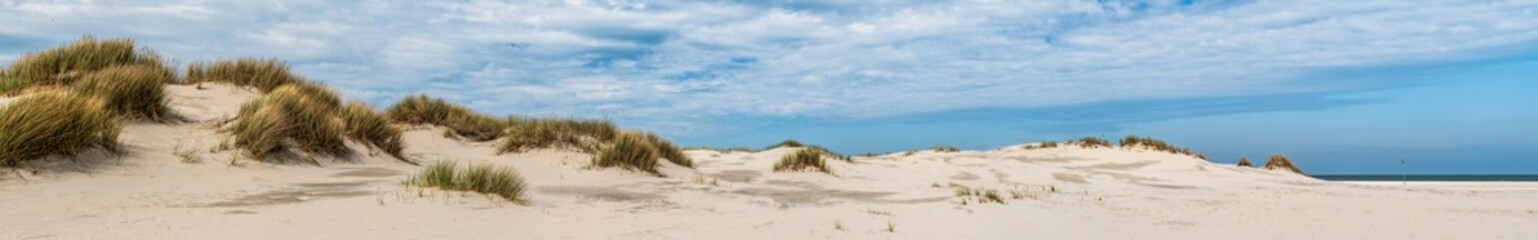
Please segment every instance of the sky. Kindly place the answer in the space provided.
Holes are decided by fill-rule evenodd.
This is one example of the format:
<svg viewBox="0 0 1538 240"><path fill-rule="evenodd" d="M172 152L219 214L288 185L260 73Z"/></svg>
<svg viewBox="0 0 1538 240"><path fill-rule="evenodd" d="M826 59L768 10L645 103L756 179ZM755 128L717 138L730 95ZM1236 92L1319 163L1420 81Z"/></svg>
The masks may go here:
<svg viewBox="0 0 1538 240"><path fill-rule="evenodd" d="M1155 137L1209 154L1217 163L1287 153L1310 173L1538 173L1538 33L1538 1L1440 0L1412 1L1214 1L944 0L636 1L610 0L450 1L34 1L0 0L0 64L7 65L23 55L84 37L129 38L179 64L237 57L280 58L293 66L298 73L336 88L347 97L384 107L407 95L427 92L487 113L610 119L624 127L656 132L689 146L761 147L792 138L848 153L885 152L944 145L981 150L1029 142L1095 136L1113 139L1132 134Z"/></svg>

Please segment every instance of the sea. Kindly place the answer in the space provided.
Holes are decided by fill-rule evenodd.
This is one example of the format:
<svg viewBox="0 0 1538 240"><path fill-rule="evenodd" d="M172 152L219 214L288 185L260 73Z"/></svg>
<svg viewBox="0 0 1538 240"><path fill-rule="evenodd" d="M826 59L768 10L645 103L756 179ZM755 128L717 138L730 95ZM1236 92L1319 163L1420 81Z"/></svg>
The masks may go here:
<svg viewBox="0 0 1538 240"><path fill-rule="evenodd" d="M1538 182L1538 174L1498 174L1494 175L1474 174L1451 174L1419 175L1415 174L1407 175L1385 175L1379 174L1365 175L1349 174L1337 175L1333 174L1331 175L1312 175L1310 176L1321 180L1334 181L1427 181L1450 182Z"/></svg>

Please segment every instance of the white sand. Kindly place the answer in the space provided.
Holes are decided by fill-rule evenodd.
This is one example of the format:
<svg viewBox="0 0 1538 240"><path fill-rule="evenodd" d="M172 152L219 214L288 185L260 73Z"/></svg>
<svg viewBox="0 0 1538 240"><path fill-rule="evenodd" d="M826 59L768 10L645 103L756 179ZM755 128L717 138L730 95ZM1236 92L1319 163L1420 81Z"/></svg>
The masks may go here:
<svg viewBox="0 0 1538 240"><path fill-rule="evenodd" d="M589 154L550 150L496 156L492 143L468 143L442 138L442 128L417 128L407 133L408 155L425 162L445 160L513 166L529 180L528 205L516 205L481 195L404 187L400 182L421 168L363 152L353 160L322 161L325 166L270 164L240 159L235 151L211 151L225 137L212 127L213 121L233 115L241 103L256 94L213 84L206 90L171 85L174 109L197 122L175 125L132 123L121 139L132 147L120 159L89 155L78 162L56 161L36 174L21 170L0 178L0 239L1538 239L1538 183L1501 183L1414 185L1330 183L1290 174L1212 164L1191 157L1142 150L1061 148L1026 151L1016 146L985 152L895 154L846 162L830 161L834 174L769 172L774 162L795 149L778 149L755 153L691 151L697 170L664 163L665 179L619 170L587 170ZM962 203L948 184L999 190L1007 203ZM175 152L189 153L202 161L184 164ZM1013 191L1029 196L1013 199Z"/></svg>

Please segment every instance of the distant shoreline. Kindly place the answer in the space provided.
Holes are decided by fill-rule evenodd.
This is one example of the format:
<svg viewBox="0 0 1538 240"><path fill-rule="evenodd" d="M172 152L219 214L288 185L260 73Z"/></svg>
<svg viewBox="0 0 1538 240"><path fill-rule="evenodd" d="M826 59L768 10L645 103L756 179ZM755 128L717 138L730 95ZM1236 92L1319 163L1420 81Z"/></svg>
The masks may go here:
<svg viewBox="0 0 1538 240"><path fill-rule="evenodd" d="M1437 182L1538 182L1538 174L1427 174L1405 175L1377 174L1331 174L1329 175L1311 175L1315 178L1328 181L1394 181Z"/></svg>

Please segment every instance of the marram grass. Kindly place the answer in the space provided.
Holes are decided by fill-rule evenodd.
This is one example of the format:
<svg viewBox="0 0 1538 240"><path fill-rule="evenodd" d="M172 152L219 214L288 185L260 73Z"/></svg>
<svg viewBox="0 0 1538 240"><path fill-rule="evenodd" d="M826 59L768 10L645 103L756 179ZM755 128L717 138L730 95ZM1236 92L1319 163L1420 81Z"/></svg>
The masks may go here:
<svg viewBox="0 0 1538 240"><path fill-rule="evenodd" d="M117 138L121 130L121 121L112 113L105 110L105 103L98 98L87 96L80 96L59 90L48 90L35 93L0 107L0 165L14 167L24 161L32 160L55 154L67 156L74 156L87 149L97 147L113 151L117 150Z"/></svg>
<svg viewBox="0 0 1538 240"><path fill-rule="evenodd" d="M503 120L507 127L504 134L506 138L498 151L503 152L520 152L533 149L546 148L574 148L586 152L598 152L601 143L613 140L620 130L607 120L589 119L533 118L518 117L514 116Z"/></svg>
<svg viewBox="0 0 1538 240"><path fill-rule="evenodd" d="M495 118L476 113L464 107L436 98L423 95L406 97L386 110L385 117L393 121L405 124L423 124L443 126L449 128L450 133L462 139L474 141L486 141L493 140L502 136L506 127L506 123Z"/></svg>
<svg viewBox="0 0 1538 240"><path fill-rule="evenodd" d="M678 165L685 167L692 168L694 167L693 161L676 146L669 141L651 133L646 133L645 135L648 141L653 147L658 156Z"/></svg>
<svg viewBox="0 0 1538 240"><path fill-rule="evenodd" d="M279 87L264 97L253 100L243 105L230 131L234 135L235 145L245 147L252 158L260 160L275 152L291 148L314 154L335 155L345 153L346 148L342 138L346 132L344 119L339 116L339 107L333 101L335 94L317 85L292 84Z"/></svg>
<svg viewBox="0 0 1538 240"><path fill-rule="evenodd" d="M656 169L659 157L656 150L647 137L640 133L632 132L625 132L618 135L612 143L597 154L594 158L592 163L594 167L603 168L616 167L626 169L641 171L654 174L660 174Z"/></svg>
<svg viewBox="0 0 1538 240"><path fill-rule="evenodd" d="M1294 164L1288 156L1280 154L1273 154L1268 157L1267 161L1264 166L1265 169L1272 170L1284 170L1289 171L1300 174L1306 174Z"/></svg>
<svg viewBox="0 0 1538 240"><path fill-rule="evenodd" d="M342 111L342 117L345 123L346 136L352 140L363 144L371 149L377 149L391 156L404 161L410 162L403 154L404 146L401 130L390 123L374 109L366 104L354 101L347 104Z"/></svg>
<svg viewBox="0 0 1538 240"><path fill-rule="evenodd" d="M210 62L192 62L187 68L186 72L187 82L191 83L214 82L228 83L238 86L255 88L263 92L270 92L284 85L304 83L308 81L290 71L288 64L272 59L240 58L238 59L227 59Z"/></svg>
<svg viewBox="0 0 1538 240"><path fill-rule="evenodd" d="M84 37L65 46L27 54L16 60L0 76L0 93L12 92L31 86L53 85L58 86L67 85L84 74L114 66L141 65L156 68L166 68L162 59L152 52L137 50L134 42L129 39L110 39L100 40L90 37Z"/></svg>
<svg viewBox="0 0 1538 240"><path fill-rule="evenodd" d="M442 161L428 166L419 174L406 181L410 183L422 187L432 187L454 191L468 191L497 196L507 200L519 203L524 202L523 195L526 185L524 179L513 169L509 167L497 167L489 165L475 165L460 169L454 161Z"/></svg>
<svg viewBox="0 0 1538 240"><path fill-rule="evenodd" d="M169 69L145 65L124 65L110 67L94 72L85 75L71 85L71 89L81 95L98 97L103 100L106 108L116 113L130 118L163 121L171 118L171 111L167 104L169 100L164 89L165 84L173 82L175 77Z"/></svg>
<svg viewBox="0 0 1538 240"><path fill-rule="evenodd" d="M815 171L827 173L832 173L822 156L823 152L812 149L801 149L789 155L784 156L781 160L774 165L773 170L777 172L786 171Z"/></svg>

